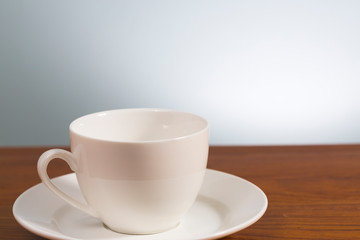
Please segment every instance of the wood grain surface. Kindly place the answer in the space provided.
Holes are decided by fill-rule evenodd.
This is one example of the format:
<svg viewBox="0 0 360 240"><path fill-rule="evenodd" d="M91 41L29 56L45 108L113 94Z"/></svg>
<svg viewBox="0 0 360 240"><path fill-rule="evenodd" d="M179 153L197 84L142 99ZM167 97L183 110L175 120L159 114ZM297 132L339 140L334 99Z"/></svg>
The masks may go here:
<svg viewBox="0 0 360 240"><path fill-rule="evenodd" d="M269 202L268 208L264 216L255 224L224 239L230 240L275 239L319 239L323 240L352 239L360 239L360 145L332 145L327 146L287 146L265 147L246 147L236 146L210 147L208 168L214 169L233 174L249 180L261 188L267 195ZM12 214L12 205L17 197L27 189L40 182L36 169L37 160L41 153L53 147L29 147L27 148L0 148L0 239L43 239L22 228L15 220ZM57 159L50 163L48 172L51 177L59 176L71 172L65 162Z"/></svg>

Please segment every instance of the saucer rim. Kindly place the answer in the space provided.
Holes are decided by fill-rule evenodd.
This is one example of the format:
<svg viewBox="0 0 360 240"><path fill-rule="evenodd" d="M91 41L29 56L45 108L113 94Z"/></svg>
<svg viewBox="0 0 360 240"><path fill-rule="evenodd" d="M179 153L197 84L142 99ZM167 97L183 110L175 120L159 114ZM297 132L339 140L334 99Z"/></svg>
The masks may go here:
<svg viewBox="0 0 360 240"><path fill-rule="evenodd" d="M241 177L228 173L218 170L211 169L207 168L206 171L212 171L218 173L216 174L228 175L228 177L231 177L244 182L250 185L256 189L260 192L265 202L262 208L258 213L248 220L231 228L227 228L227 229L216 233L211 236L211 238L205 238L195 239L198 240L208 240L217 239L225 237L242 230L252 225L262 218L261 217L265 214L265 213L268 207L268 200L266 195L263 190L253 183Z"/></svg>
<svg viewBox="0 0 360 240"><path fill-rule="evenodd" d="M237 225L212 234L209 236L195 239L197 240L208 240L217 239L225 237L242 230L252 225L258 221L265 213L268 207L268 199L266 195L263 190L253 183L245 179L235 175L221 171L207 168L205 172L214 172L215 174L226 175L235 179L242 181L256 189L261 195L263 199L264 203L260 211L249 219ZM16 208L19 203L18 202L23 196L34 189L44 184L40 182L21 193L16 199L13 204L12 208L12 212L15 219L24 229L41 237L54 239L57 240L61 240L65 239L72 240L77 240L74 238L60 234L56 232L50 234L48 229L41 231L41 229L31 227L31 224L28 224L29 221L24 220L16 214ZM69 177L71 175L75 175L75 172L70 173L55 177L50 180ZM62 238L65 236L67 238Z"/></svg>

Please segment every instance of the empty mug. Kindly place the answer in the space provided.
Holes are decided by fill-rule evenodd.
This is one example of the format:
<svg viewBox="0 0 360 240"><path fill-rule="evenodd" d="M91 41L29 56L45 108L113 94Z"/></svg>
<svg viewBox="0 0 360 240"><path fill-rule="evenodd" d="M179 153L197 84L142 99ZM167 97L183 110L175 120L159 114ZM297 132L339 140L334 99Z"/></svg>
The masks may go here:
<svg viewBox="0 0 360 240"><path fill-rule="evenodd" d="M115 231L128 234L151 234L165 231L178 225L182 218L194 203L202 184L207 163L209 143L209 128L206 120L193 114L177 111L158 109L121 109L89 114L75 120L69 125L71 152L60 149L54 149L47 151L41 155L38 161L38 173L43 183L53 192L73 206L90 215L100 219L106 226ZM48 177L47 168L50 161L55 158L61 158L67 162L76 175L80 189L86 201L85 204L70 197L55 186Z"/></svg>

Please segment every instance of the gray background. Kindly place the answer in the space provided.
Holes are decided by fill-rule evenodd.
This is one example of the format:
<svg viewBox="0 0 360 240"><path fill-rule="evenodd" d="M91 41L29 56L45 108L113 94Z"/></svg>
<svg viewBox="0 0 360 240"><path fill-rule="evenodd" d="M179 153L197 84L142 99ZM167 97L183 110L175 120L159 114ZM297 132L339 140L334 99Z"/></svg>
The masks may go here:
<svg viewBox="0 0 360 240"><path fill-rule="evenodd" d="M0 0L0 146L27 145L68 145L68 125L73 119L88 113L117 108L150 107L167 108L196 113L208 119L211 127L211 144L251 145L360 143L360 1L229 1L165 1L152 0L80 1Z"/></svg>

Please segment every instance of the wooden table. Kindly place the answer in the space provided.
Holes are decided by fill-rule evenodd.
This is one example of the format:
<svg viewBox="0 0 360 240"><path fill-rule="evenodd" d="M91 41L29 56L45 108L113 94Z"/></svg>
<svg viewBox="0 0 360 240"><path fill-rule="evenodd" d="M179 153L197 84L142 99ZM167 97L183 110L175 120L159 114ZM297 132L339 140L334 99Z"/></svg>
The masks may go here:
<svg viewBox="0 0 360 240"><path fill-rule="evenodd" d="M242 177L256 184L266 193L270 204L265 214L258 222L246 229L229 236L224 239L316 239L360 239L360 145L339 145L335 146L290 146L268 147L210 147L208 168L216 169ZM43 239L22 228L15 220L12 214L12 205L18 195L30 187L40 182L36 169L37 157L50 147L36 147L32 148L0 148L0 239ZM49 167L49 175L53 177L70 172L69 168L62 160L54 160Z"/></svg>

